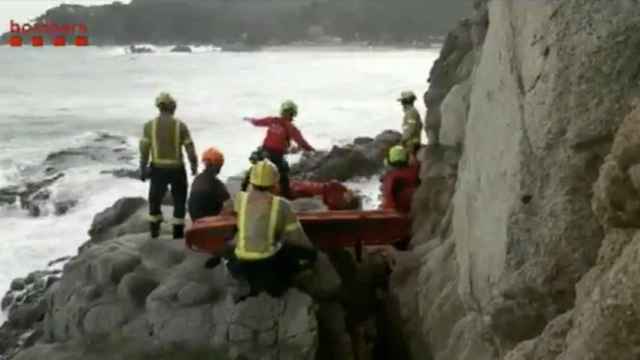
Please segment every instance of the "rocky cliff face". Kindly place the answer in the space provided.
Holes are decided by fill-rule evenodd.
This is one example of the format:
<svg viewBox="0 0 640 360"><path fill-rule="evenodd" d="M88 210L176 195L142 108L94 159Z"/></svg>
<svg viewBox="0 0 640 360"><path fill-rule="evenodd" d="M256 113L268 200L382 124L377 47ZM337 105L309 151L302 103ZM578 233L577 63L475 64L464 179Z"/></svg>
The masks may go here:
<svg viewBox="0 0 640 360"><path fill-rule="evenodd" d="M429 110L427 121L441 121L443 146L428 148L423 154L423 185L414 201L415 229L411 257L394 276L395 302L414 358L451 359L638 359L637 302L636 234L640 204L636 185L640 113L632 113L633 101L640 87L640 66L637 61L640 42L639 5L636 1L591 0L541 1L492 0L476 2L476 17L463 23L450 36L431 77L432 85L425 97ZM442 187L437 193L426 186L435 182ZM454 151L462 151L458 162Z"/></svg>

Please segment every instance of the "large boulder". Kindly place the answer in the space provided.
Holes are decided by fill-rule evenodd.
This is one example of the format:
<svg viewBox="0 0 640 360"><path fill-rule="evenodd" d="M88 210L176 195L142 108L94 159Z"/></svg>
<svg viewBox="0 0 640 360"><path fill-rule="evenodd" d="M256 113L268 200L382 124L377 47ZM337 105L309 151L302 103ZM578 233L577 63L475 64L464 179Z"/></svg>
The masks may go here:
<svg viewBox="0 0 640 360"><path fill-rule="evenodd" d="M370 177L380 172L384 166L384 160L389 148L399 143L402 135L394 131L388 130L373 138L356 138L353 143L343 147L335 146L328 152L320 151L304 157L291 167L291 177L298 179L317 181L328 181L332 180L345 181L359 177Z"/></svg>
<svg viewBox="0 0 640 360"><path fill-rule="evenodd" d="M142 219L144 211L140 211L149 203L143 198L132 198L128 197L119 199L110 207L95 215L93 221L89 230L89 234L93 242L99 242L126 233L131 233L148 231L148 221ZM137 219L132 219L133 215L138 213ZM122 227L122 225L126 223L131 226ZM132 220L137 220L132 226Z"/></svg>
<svg viewBox="0 0 640 360"><path fill-rule="evenodd" d="M154 354L166 345L179 346L195 351L201 349L215 350L233 357L244 356L248 359L314 359L318 341L318 332L314 301L306 294L294 289L290 290L280 299L261 294L236 304L227 290L227 275L223 265L210 270L204 266L208 256L191 252L185 249L183 244L165 237L153 240L144 235L129 235L89 247L66 264L63 278L53 285L46 302L46 316L44 326L45 340L49 342L75 344L89 340L97 343L106 342L122 346L122 355L130 348L139 354ZM65 355L72 359L80 358L84 347L75 345ZM36 358L45 347L37 347L22 354L20 359Z"/></svg>

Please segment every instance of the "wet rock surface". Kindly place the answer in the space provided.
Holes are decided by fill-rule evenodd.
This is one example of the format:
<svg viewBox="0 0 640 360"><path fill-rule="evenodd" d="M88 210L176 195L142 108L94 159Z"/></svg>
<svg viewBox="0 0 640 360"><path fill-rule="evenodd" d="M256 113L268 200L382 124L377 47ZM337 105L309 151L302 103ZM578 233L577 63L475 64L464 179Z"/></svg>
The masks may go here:
<svg viewBox="0 0 640 360"><path fill-rule="evenodd" d="M78 256L51 261L52 266L64 265L64 273L34 273L24 279L17 279L3 301L11 319L2 328L3 340L0 354L17 359L87 359L142 358L192 354L196 358L265 359L315 359L321 344L326 353L343 354L335 359L352 359L354 329L366 328L374 334L375 323L367 320L375 316L376 309L371 303L369 287L376 283L371 275L364 275L364 280L354 280L358 275L349 275L349 270L359 269L349 251L341 256L341 260L321 254L314 270L297 277L292 288L280 299L261 294L236 304L229 292L227 271L221 264L212 269L204 268L209 256L192 252L186 249L183 242L170 239L171 227L163 225L161 239L151 240L148 235L147 204L143 198L124 198L95 216L90 232L91 239L81 247ZM293 202L294 206L308 209L322 205L307 200ZM363 335L356 338L364 349L372 340ZM340 339L337 344L326 339ZM116 355L108 349L118 348Z"/></svg>
<svg viewBox="0 0 640 360"><path fill-rule="evenodd" d="M400 142L401 134L395 131L388 130L373 138L356 138L352 144L344 146L335 146L329 151L319 151L308 156L304 156L299 162L291 166L291 178L316 181L328 181L332 180L345 181L358 177L369 177L380 173L384 166L384 159L389 149Z"/></svg>

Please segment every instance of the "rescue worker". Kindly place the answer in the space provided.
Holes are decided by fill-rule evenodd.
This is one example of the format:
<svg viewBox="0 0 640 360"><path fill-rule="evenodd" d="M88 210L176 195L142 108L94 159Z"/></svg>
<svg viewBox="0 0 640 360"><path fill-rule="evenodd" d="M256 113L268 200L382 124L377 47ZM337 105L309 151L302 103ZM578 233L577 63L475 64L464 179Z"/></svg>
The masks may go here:
<svg viewBox="0 0 640 360"><path fill-rule="evenodd" d="M248 293L239 293L237 287L233 298L238 301L247 296L256 295L263 290L273 296L281 296L291 284L295 275L312 267L317 259L317 251L306 236L288 200L272 194L279 181L279 174L276 166L267 159L257 163L252 167L250 177L250 191L237 193L234 200L234 211L237 217L237 232L234 238L234 248L227 256L227 267L231 275L238 282L247 281L250 289Z"/></svg>
<svg viewBox="0 0 640 360"><path fill-rule="evenodd" d="M415 94L411 91L404 91L398 99L402 106L404 114L402 125L402 137L401 144L408 152L409 150L413 162L415 161L415 157L421 145L421 136L423 125L420 115L414 105L417 98Z"/></svg>
<svg viewBox="0 0 640 360"><path fill-rule="evenodd" d="M245 121L251 122L254 126L267 127L267 133L262 145L262 149L269 160L278 167L280 175L280 190L283 197L290 197L289 176L289 165L285 157L293 139L304 151L315 151L313 147L306 141L299 130L293 123L294 119L298 114L298 106L292 101L287 99L281 106L280 117L252 118L244 118Z"/></svg>
<svg viewBox="0 0 640 360"><path fill-rule="evenodd" d="M410 164L410 156L408 151L401 145L396 145L389 150L388 155L385 161L392 168L382 177L382 195L383 199L381 209L394 209L400 212L409 213L411 209L411 203L413 195L419 184L419 167L417 163Z"/></svg>
<svg viewBox="0 0 640 360"><path fill-rule="evenodd" d="M159 237L161 223L163 219L161 205L168 187L170 186L174 204L173 234L174 240L184 237L184 220L186 212L187 185L187 176L183 160L182 147L186 148L193 176L197 173L198 163L196 152L188 127L181 121L174 117L177 105L176 101L170 94L162 92L156 99L155 103L160 112L159 116L144 125L143 136L140 142L140 168L141 180L150 179L149 200L149 214L151 238Z"/></svg>
<svg viewBox="0 0 640 360"><path fill-rule="evenodd" d="M201 218L215 216L219 215L225 202L231 198L224 184L218 177L221 169L224 164L224 155L217 149L212 147L206 150L202 155L201 160L204 166L203 172L196 176L192 183L190 196L188 203L189 214L192 220L195 221Z"/></svg>

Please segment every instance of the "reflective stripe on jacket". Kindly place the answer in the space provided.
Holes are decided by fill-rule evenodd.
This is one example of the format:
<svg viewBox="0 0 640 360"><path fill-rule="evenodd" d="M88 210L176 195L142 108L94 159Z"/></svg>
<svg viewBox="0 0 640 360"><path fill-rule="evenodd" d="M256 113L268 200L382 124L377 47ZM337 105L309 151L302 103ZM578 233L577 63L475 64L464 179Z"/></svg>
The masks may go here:
<svg viewBox="0 0 640 360"><path fill-rule="evenodd" d="M144 127L144 135L140 142L140 148L142 160L145 165L151 157L151 162L154 166L166 168L171 168L183 166L182 147L192 143L191 137L187 126L179 120L171 116L161 116L146 123Z"/></svg>
<svg viewBox="0 0 640 360"><path fill-rule="evenodd" d="M234 208L237 215L237 229L235 244L235 254L240 260L253 261L269 258L278 252L285 242L295 245L313 248L305 234L289 202L285 199L278 197L266 192L255 191L237 193L234 202Z"/></svg>
<svg viewBox="0 0 640 360"><path fill-rule="evenodd" d="M418 112L412 105L404 109L404 115L402 127L402 143L404 147L408 149L412 149L415 145L419 145L421 142L421 135L423 126L420 115Z"/></svg>

